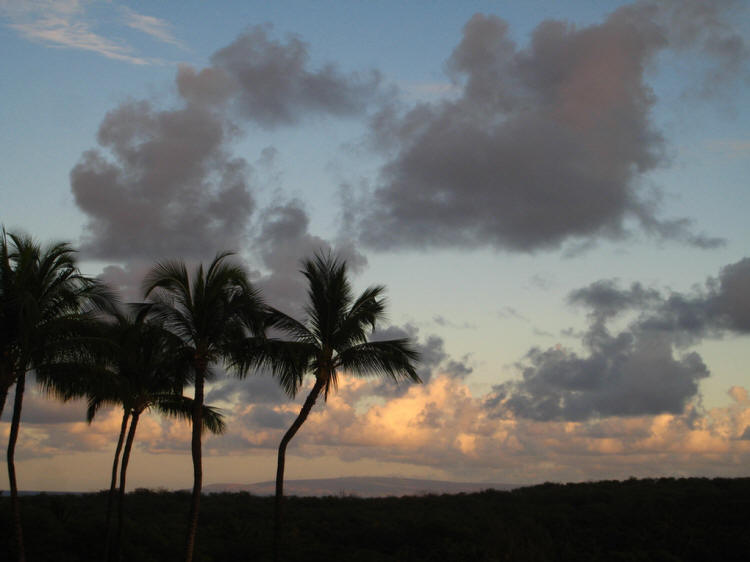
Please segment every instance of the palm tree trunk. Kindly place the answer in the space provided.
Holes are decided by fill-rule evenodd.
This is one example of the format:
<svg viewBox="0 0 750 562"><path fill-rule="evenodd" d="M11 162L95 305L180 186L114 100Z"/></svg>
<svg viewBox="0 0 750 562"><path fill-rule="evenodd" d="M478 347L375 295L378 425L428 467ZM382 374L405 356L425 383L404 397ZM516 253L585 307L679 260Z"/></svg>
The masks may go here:
<svg viewBox="0 0 750 562"><path fill-rule="evenodd" d="M274 527L273 560L278 562L280 554L282 527L283 503L283 492L285 459L285 455L287 446L307 418L319 395L324 385L324 381L322 377L318 377L311 391L307 397L296 419L284 435L280 443L278 453L274 510Z"/></svg>
<svg viewBox="0 0 750 562"><path fill-rule="evenodd" d="M120 471L120 480L118 510L117 533L112 556L113 560L118 560L120 556L120 552L124 513L124 500L126 484L126 473L130 454L135 435L140 412L136 409L132 415L130 427L124 449Z"/></svg>
<svg viewBox="0 0 750 562"><path fill-rule="evenodd" d="M111 525L111 519L112 507L117 487L117 471L120 453L122 448L127 428L127 425L130 414L129 410L125 407L118 440L115 452L112 469L110 490L108 495L106 516L105 523L105 536L104 559L105 562L109 560L110 549L112 536Z"/></svg>
<svg viewBox="0 0 750 562"><path fill-rule="evenodd" d="M22 406L23 395L25 387L25 373L21 373L17 379L15 393L13 413L11 423L9 439L7 450L7 463L11 496L11 505L13 520L14 536L16 545L18 562L25 562L25 551L23 541L22 523L20 513L20 508L18 500L18 491L14 459L15 448L19 431Z"/></svg>
<svg viewBox="0 0 750 562"><path fill-rule="evenodd" d="M201 495L202 481L202 461L201 438L204 391L204 380L205 370L201 369L196 374L194 399L192 417L192 440L191 445L194 474L194 483L189 514L185 561L192 562L198 519Z"/></svg>

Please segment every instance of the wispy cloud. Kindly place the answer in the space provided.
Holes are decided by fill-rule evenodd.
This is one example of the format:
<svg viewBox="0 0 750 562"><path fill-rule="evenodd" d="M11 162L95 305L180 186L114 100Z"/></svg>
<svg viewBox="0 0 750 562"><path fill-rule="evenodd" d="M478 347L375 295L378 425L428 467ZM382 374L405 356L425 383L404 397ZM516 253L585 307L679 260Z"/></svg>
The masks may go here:
<svg viewBox="0 0 750 562"><path fill-rule="evenodd" d="M26 39L43 43L52 47L83 50L97 53L108 58L138 65L161 64L159 59L141 56L128 44L120 40L113 40L97 32L86 12L86 4L78 0L42 1L16 3L0 1L0 16L9 21L7 25ZM132 28L137 29L167 43L183 46L171 33L168 24L160 19L141 15L125 7L125 24Z"/></svg>
<svg viewBox="0 0 750 562"><path fill-rule="evenodd" d="M171 29L171 24L165 20L152 16L140 14L129 8L124 7L121 9L124 16L124 22L127 26L144 33L159 41L176 46L182 49L187 49L186 45L175 37Z"/></svg>

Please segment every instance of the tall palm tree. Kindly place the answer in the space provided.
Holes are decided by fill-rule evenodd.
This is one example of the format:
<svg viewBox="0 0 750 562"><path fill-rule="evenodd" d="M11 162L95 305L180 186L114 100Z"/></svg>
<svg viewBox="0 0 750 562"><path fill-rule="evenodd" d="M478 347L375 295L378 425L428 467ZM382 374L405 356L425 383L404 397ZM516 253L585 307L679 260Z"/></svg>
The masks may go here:
<svg viewBox="0 0 750 562"><path fill-rule="evenodd" d="M72 383L64 387L63 399L84 395L88 397L87 421L91 422L102 405L120 405L123 409L123 417L114 457L105 524L105 560L117 559L122 533L124 499L127 468L139 418L144 411L152 409L162 414L192 420L193 399L181 395L187 380L188 367L180 338L148 317L152 307L139 305L134 314L115 313L113 321L102 321L98 327L99 337L88 338L83 344L90 356L90 371L80 369L81 361L77 358L73 365L78 371L78 377L67 377ZM203 405L203 429L219 434L225 429L222 416L214 409ZM119 474L118 519L113 552L109 553L112 542L111 516L117 487L118 461L121 450L123 455ZM56 393L61 394L59 386Z"/></svg>
<svg viewBox="0 0 750 562"><path fill-rule="evenodd" d="M33 368L42 384L54 384L54 380L44 378L44 366L65 352L66 345L76 334L80 325L88 319L83 309L106 309L111 307L114 299L104 285L81 274L76 265L72 247L66 243L54 243L43 248L30 237L7 232L3 228L0 247L0 415L10 387L15 383L15 395L7 453L7 460L17 555L19 561L25 560L14 455L19 431L26 375Z"/></svg>
<svg viewBox="0 0 750 562"><path fill-rule="evenodd" d="M240 375L248 362L233 361L241 345L250 335L262 332L264 307L257 292L251 286L243 269L226 261L232 254L224 252L218 254L205 270L201 263L190 276L183 261L166 261L155 264L144 280L144 295L152 304L154 317L181 339L181 353L185 357L194 386L194 399L192 411L192 433L191 446L194 480L185 549L185 562L192 561L199 512L202 483L202 460L201 429L203 425L204 382L212 374L211 366L223 362Z"/></svg>
<svg viewBox="0 0 750 562"><path fill-rule="evenodd" d="M355 299L347 275L346 262L329 255L316 254L313 259L304 260L302 272L308 283L308 301L305 321L301 322L275 309L270 310L269 324L292 337L296 355L301 358L305 368L301 371L288 370L277 373L285 389L293 395L300 389L304 372L313 373L315 381L297 417L284 435L279 446L276 479L274 530L274 559L278 559L280 548L285 457L287 446L307 418L322 391L326 400L330 391L336 389L340 371L359 376L385 376L397 381L402 380L421 382L415 370L418 355L407 338L382 341L369 341L368 336L385 316L384 286L371 286Z"/></svg>

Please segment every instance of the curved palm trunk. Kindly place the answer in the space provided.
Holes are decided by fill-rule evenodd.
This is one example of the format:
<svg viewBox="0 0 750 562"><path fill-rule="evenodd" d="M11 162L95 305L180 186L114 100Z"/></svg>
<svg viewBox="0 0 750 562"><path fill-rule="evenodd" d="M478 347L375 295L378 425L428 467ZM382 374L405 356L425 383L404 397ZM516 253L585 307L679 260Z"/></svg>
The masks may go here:
<svg viewBox="0 0 750 562"><path fill-rule="evenodd" d="M109 559L112 535L111 522L112 507L117 489L117 471L120 453L121 452L127 429L127 425L130 415L129 411L125 408L113 462L110 487L108 497L105 524L105 535L104 558L105 562Z"/></svg>
<svg viewBox="0 0 750 562"><path fill-rule="evenodd" d="M322 377L318 377L311 391L307 397L296 419L284 435L279 446L276 479L274 510L274 530L273 557L274 561L279 561L281 544L283 509L283 489L284 479L285 457L286 449L288 444L297 432L307 418L319 395L324 386L324 381Z"/></svg>
<svg viewBox="0 0 750 562"><path fill-rule="evenodd" d="M11 423L9 439L7 451L7 463L11 497L11 505L13 520L13 529L17 552L17 558L18 562L25 562L25 551L23 541L22 523L20 513L20 508L18 500L18 492L14 459L15 448L19 431L22 406L23 395L25 387L25 373L21 373L18 377L16 384L13 413Z"/></svg>
<svg viewBox="0 0 750 562"><path fill-rule="evenodd" d="M123 523L124 505L124 500L126 484L126 474L131 450L135 435L140 412L136 410L133 412L130 427L124 449L120 471L120 484L118 498L118 512L117 531L115 543L112 555L112 560L118 560L120 552Z"/></svg>
<svg viewBox="0 0 750 562"><path fill-rule="evenodd" d="M185 562L192 562L198 519L201 495L202 481L202 459L201 436L204 394L204 382L205 370L201 369L196 375L195 386L195 392L192 416L192 437L191 446L194 475L194 484L192 493L188 524L188 532L186 540L186 549Z"/></svg>

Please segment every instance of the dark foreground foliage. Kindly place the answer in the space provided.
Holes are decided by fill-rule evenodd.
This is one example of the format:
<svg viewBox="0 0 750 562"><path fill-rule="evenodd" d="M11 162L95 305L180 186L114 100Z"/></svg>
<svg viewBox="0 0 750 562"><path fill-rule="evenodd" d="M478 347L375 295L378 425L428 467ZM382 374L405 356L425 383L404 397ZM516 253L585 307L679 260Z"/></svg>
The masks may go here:
<svg viewBox="0 0 750 562"><path fill-rule="evenodd" d="M286 505L287 521L284 561L340 560L345 561L498 561L595 560L608 561L747 560L750 549L750 479L692 479L627 480L565 485L547 484L505 492L490 491L472 494L372 499L350 497L288 498ZM105 493L78 495L43 495L21 497L28 562L96 560L101 558ZM241 493L208 495L203 499L195 561L270 560L272 528L272 499ZM127 495L123 559L138 562L180 560L189 494L140 490ZM10 507L6 496L0 499L0 553L10 552Z"/></svg>

